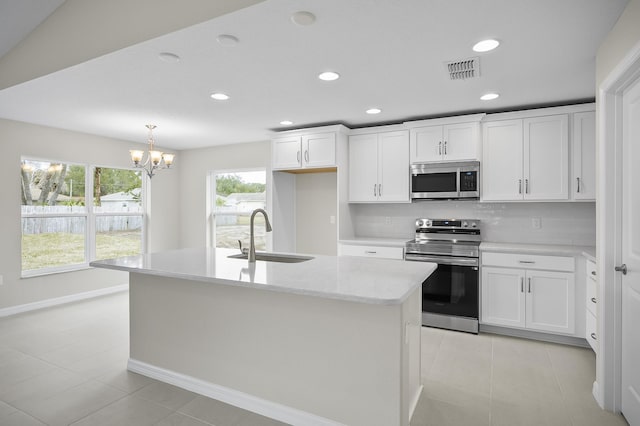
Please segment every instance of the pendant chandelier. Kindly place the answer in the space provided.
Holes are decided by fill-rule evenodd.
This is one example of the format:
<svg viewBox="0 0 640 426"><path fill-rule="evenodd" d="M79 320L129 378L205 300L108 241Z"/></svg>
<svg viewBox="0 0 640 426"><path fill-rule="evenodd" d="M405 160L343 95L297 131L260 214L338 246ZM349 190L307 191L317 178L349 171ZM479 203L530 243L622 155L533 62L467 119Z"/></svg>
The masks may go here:
<svg viewBox="0 0 640 426"><path fill-rule="evenodd" d="M148 139L149 149L145 160L143 163L144 151L142 150L130 150L131 159L134 163L134 167L143 169L145 171L149 178L151 178L155 175L155 171L161 169L168 169L172 165L175 155L161 152L161 151L154 150L154 141L152 132L156 127L155 125L149 124L146 126L148 130Z"/></svg>

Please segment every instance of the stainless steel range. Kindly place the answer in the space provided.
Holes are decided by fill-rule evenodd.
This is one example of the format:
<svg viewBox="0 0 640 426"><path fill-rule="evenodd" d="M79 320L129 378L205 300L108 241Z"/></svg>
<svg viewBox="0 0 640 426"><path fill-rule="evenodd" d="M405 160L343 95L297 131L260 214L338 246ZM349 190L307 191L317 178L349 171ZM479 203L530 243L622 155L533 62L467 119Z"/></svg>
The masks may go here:
<svg viewBox="0 0 640 426"><path fill-rule="evenodd" d="M437 270L422 285L422 321L423 325L475 333L478 331L479 291L479 267L480 221L473 219L417 219L415 239L406 243L405 260L432 262L439 264Z"/></svg>

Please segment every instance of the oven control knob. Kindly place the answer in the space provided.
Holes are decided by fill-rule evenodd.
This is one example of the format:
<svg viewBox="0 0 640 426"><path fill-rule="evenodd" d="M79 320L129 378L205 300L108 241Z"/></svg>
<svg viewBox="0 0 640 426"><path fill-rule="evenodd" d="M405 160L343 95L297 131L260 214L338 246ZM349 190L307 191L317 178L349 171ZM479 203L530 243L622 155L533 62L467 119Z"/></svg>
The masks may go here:
<svg viewBox="0 0 640 426"><path fill-rule="evenodd" d="M477 226L477 225L475 222L470 225L474 228L478 227Z"/></svg>
<svg viewBox="0 0 640 426"><path fill-rule="evenodd" d="M467 222L463 222L462 225L462 227L466 227L464 228L468 227L468 223Z"/></svg>

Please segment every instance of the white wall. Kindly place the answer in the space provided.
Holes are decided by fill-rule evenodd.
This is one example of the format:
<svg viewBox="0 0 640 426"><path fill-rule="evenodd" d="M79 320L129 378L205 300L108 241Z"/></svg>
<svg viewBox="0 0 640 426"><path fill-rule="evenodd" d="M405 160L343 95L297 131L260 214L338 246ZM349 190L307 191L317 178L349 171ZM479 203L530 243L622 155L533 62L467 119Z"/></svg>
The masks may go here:
<svg viewBox="0 0 640 426"><path fill-rule="evenodd" d="M270 175L270 141L263 141L243 144L219 146L183 151L179 152L180 170L180 184L181 188L179 201L180 221L176 226L180 234L180 247L202 247L206 245L207 237L206 215L207 209L206 203L207 179L208 172L233 169L240 169L263 168L267 170L267 175Z"/></svg>
<svg viewBox="0 0 640 426"><path fill-rule="evenodd" d="M585 203L482 203L475 201L423 201L410 204L382 204L366 205L354 204L352 208L356 236L363 237L414 238L414 224L416 218L456 218L481 219L482 241L552 244L595 245L595 204L591 202ZM540 218L542 227L538 230L532 227L533 217Z"/></svg>
<svg viewBox="0 0 640 426"><path fill-rule="evenodd" d="M145 147L139 144L18 122L0 119L0 181L2 185L0 208L0 272L5 282L0 287L0 308L18 305L85 292L127 283L127 275L121 272L98 269L92 269L21 279L21 259L20 158L25 156L113 167L130 167L129 149ZM151 194L153 211L163 213L152 216L150 226L150 252L176 247L178 242L177 218L178 170L161 172L152 182Z"/></svg>
<svg viewBox="0 0 640 426"><path fill-rule="evenodd" d="M337 176L335 172L325 173L305 173L296 175L296 252L301 253L332 255L337 255ZM330 220L332 215L334 219L332 224Z"/></svg>

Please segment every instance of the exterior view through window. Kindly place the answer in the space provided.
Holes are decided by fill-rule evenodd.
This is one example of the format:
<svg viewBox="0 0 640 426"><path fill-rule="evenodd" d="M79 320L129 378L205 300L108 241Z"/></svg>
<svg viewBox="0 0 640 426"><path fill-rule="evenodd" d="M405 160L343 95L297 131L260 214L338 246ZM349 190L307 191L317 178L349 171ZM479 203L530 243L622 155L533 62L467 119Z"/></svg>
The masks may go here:
<svg viewBox="0 0 640 426"><path fill-rule="evenodd" d="M256 208L266 208L266 173L263 169L259 171L233 171L219 172L214 174L215 183L213 215L214 221L214 235L215 247L238 248L238 240L242 241L243 247L249 247L250 231L249 223L251 214ZM255 220L254 237L256 250L266 250L266 245L264 219L263 215L256 215Z"/></svg>
<svg viewBox="0 0 640 426"><path fill-rule="evenodd" d="M139 254L142 248L142 233L144 222L144 213L142 201L142 179L139 171L98 167L52 161L24 159L21 164L22 266L23 275L39 274L86 267L87 263L92 260ZM93 201L87 203L87 198Z"/></svg>

